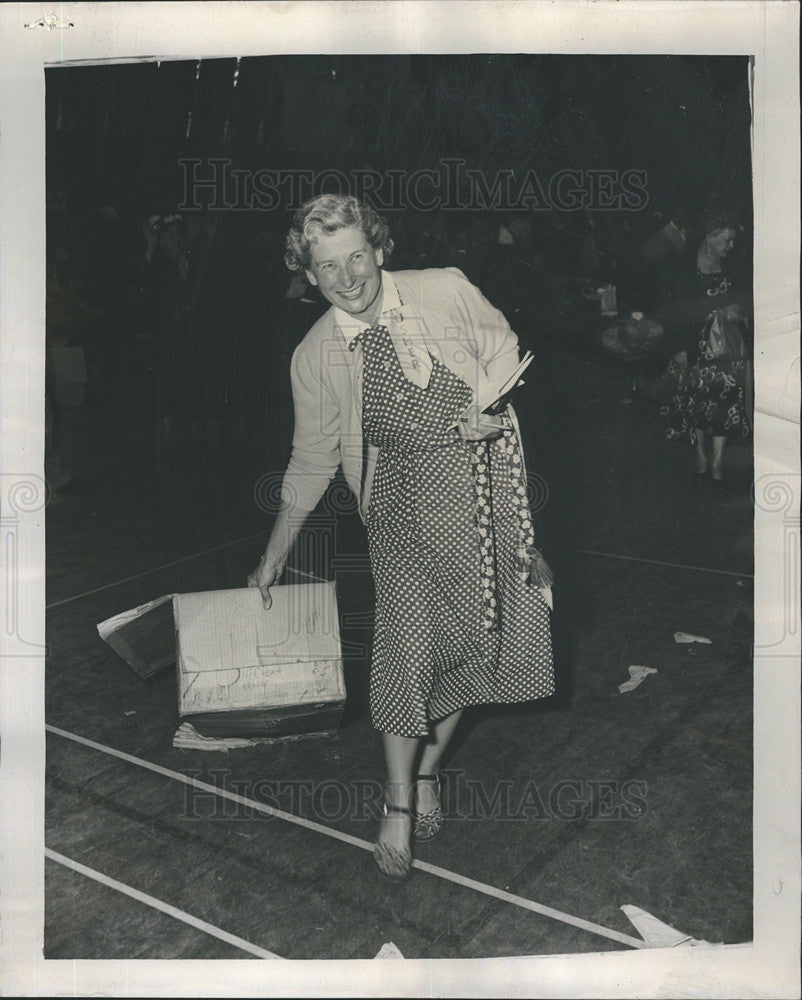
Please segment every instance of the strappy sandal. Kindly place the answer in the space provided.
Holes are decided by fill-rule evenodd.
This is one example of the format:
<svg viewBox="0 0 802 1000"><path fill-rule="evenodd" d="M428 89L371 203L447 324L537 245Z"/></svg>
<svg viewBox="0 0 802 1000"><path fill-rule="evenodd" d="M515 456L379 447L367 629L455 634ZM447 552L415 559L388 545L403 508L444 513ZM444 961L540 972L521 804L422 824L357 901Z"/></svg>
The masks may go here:
<svg viewBox="0 0 802 1000"><path fill-rule="evenodd" d="M376 866L381 875L392 882L401 882L409 875L412 862L412 855L409 848L399 849L377 840L374 846L373 859ZM384 816L390 813L398 813L412 817L412 811L407 808L384 804Z"/></svg>
<svg viewBox="0 0 802 1000"><path fill-rule="evenodd" d="M439 833L443 824L444 818L443 807L439 804L432 809L424 813L416 812L413 834L416 839L424 841L432 839ZM438 798L441 794L440 779L439 774L418 774L416 781L428 781L437 783Z"/></svg>

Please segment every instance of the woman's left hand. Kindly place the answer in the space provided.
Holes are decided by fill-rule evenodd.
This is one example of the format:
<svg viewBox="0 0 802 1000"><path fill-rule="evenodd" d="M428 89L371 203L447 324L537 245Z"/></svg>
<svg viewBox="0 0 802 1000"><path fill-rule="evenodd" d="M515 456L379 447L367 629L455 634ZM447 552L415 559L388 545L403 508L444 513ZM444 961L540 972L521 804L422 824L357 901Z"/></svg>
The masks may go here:
<svg viewBox="0 0 802 1000"><path fill-rule="evenodd" d="M492 416L481 412L476 404L471 404L463 413L457 426L460 435L463 439L471 441L490 440L500 437L505 428L510 426L509 419L503 416Z"/></svg>

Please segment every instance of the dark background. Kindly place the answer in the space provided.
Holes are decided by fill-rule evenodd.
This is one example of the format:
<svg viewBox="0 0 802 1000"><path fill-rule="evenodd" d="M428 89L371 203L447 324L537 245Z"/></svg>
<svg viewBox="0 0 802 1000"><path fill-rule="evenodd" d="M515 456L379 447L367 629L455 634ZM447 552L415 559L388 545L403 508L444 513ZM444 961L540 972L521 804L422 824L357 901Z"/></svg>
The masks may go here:
<svg viewBox="0 0 802 1000"><path fill-rule="evenodd" d="M610 247L622 248L647 232L654 211L700 210L712 199L743 215L750 210L748 63L747 57L474 55L468 56L288 56L49 69L47 79L48 187L67 190L73 212L91 212L101 205L112 204L129 223L154 212L172 212L183 197L179 157L228 156L241 168L415 169L435 166L444 157L464 157L467 166L491 172L507 167L523 173L531 167L546 176L562 168L642 169L648 171L649 209L635 219L601 220L599 238Z"/></svg>
<svg viewBox="0 0 802 1000"><path fill-rule="evenodd" d="M581 295L582 285L618 282L620 299L636 249L679 209L693 222L706 207L725 206L746 224L737 250L747 267L751 258L751 183L747 57L505 55L425 56L266 57L58 68L47 70L47 261L62 285L99 310L65 335L86 348L91 391L108 377L131 379L161 445L197 438L221 448L247 443L250 456L270 454L273 469L284 468L291 434L291 407L277 407L265 421L265 391L287 388L289 354L323 308L315 293L310 304L284 298L290 277L280 258L292 205L265 210L184 210L180 235L183 270L163 259L145 266L144 224L151 215L172 215L185 198L183 158L209 159L223 156L238 170L434 170L446 158L459 158L492 181L499 170L512 169L519 183L533 169L544 185L560 169L645 170L649 203L635 211L585 210L387 211L396 245L390 268L458 265L508 317L525 344L550 339L580 354L597 355L598 306ZM515 247L500 247L495 238L500 222L529 226ZM246 469L254 479L266 469L263 461Z"/></svg>

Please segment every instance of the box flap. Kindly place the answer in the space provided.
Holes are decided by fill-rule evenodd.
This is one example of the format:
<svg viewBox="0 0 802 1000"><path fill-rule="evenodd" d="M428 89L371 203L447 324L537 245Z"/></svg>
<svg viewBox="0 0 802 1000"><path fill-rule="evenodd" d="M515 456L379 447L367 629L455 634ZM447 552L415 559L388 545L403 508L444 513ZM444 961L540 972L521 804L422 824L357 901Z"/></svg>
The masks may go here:
<svg viewBox="0 0 802 1000"><path fill-rule="evenodd" d="M175 663L175 628L170 594L114 616L97 625L100 637L119 654L142 679L146 679Z"/></svg>
<svg viewBox="0 0 802 1000"><path fill-rule="evenodd" d="M168 601L172 600L172 595L166 595L130 610L115 615L98 624L97 628L101 638L106 642L112 633L131 621L144 615Z"/></svg>

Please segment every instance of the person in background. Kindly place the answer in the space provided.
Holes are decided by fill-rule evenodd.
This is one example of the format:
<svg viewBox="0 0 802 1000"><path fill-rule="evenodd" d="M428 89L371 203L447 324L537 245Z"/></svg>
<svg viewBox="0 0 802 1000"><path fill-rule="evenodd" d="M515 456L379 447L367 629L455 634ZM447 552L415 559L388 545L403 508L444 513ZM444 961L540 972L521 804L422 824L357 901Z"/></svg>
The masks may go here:
<svg viewBox="0 0 802 1000"><path fill-rule="evenodd" d="M663 298L666 272L671 270L690 253L692 232L688 216L684 211L677 209L668 218L658 214L657 218L660 228L653 232L638 246L634 254L622 263L618 277L619 296L627 312L635 311L649 314Z"/></svg>
<svg viewBox="0 0 802 1000"><path fill-rule="evenodd" d="M670 261L682 257L687 247L690 231L690 224L687 213L679 209L672 213L669 219L661 229L645 240L639 249L639 257L650 266L658 267Z"/></svg>
<svg viewBox="0 0 802 1000"><path fill-rule="evenodd" d="M710 476L718 492L724 491L726 441L746 438L750 432L750 418L746 405L746 389L749 378L748 337L751 324L751 285L730 261L740 230L737 220L730 213L713 211L703 217L699 241L694 252L665 273L662 298L652 317L664 327L673 355L668 372L673 385L672 401L660 410L668 420L667 434L671 438L686 439L693 445L696 475L700 483Z"/></svg>
<svg viewBox="0 0 802 1000"><path fill-rule="evenodd" d="M370 678L371 720L382 736L388 780L374 859L382 875L397 882L407 876L411 865L410 836L428 840L440 830L443 818L439 787L439 764L464 708L475 704L522 702L554 694L550 625L551 573L535 546L520 439L513 411L494 417L480 412L519 364L518 339L498 310L455 268L389 272L382 268L393 247L386 221L354 198L324 195L299 208L287 238L285 261L294 272L303 272L331 306L295 350L290 368L296 420L292 454L284 477L281 508L262 559L248 579L270 605L269 589L280 577L297 534L341 464L365 524L376 591L375 635Z"/></svg>

